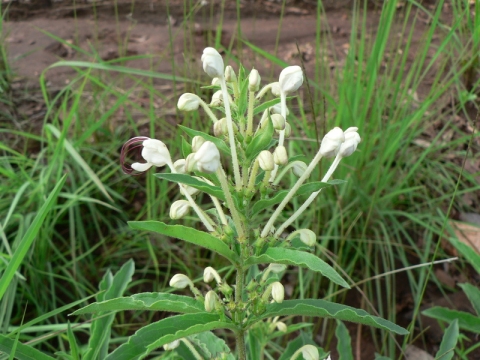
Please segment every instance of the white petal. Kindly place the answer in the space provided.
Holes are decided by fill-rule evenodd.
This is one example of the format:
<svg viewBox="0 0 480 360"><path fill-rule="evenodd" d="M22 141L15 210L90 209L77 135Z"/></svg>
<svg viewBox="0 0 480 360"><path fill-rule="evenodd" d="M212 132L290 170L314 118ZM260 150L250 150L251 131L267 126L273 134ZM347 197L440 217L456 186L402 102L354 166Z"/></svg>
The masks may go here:
<svg viewBox="0 0 480 360"><path fill-rule="evenodd" d="M144 172L151 168L152 166L152 164L150 163L140 163L136 162L138 163L133 163L131 166L131 168L135 170L140 172Z"/></svg>

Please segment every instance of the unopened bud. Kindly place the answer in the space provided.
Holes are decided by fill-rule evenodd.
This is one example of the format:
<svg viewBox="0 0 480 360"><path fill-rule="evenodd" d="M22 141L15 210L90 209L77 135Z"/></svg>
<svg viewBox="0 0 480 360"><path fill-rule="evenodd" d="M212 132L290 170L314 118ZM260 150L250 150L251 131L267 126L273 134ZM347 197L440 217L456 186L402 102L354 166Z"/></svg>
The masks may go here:
<svg viewBox="0 0 480 360"><path fill-rule="evenodd" d="M169 214L171 219L180 219L187 215L188 214L190 209L190 205L188 201L184 200L177 200L171 205Z"/></svg>
<svg viewBox="0 0 480 360"><path fill-rule="evenodd" d="M279 103L269 108L272 114L281 114L281 104ZM286 109L286 113L287 117L289 115L289 111L287 107Z"/></svg>
<svg viewBox="0 0 480 360"><path fill-rule="evenodd" d="M212 99L209 105L212 107L218 107L222 105L223 103L223 94L221 90L217 90L212 96Z"/></svg>
<svg viewBox="0 0 480 360"><path fill-rule="evenodd" d="M258 156L259 164L260 168L265 171L270 171L274 170L275 166L274 158L273 157L272 153L266 150L262 150Z"/></svg>
<svg viewBox="0 0 480 360"><path fill-rule="evenodd" d="M282 303L284 299L284 286L279 282L275 282L273 283L272 284L272 296L273 300L277 303Z"/></svg>
<svg viewBox="0 0 480 360"><path fill-rule="evenodd" d="M204 307L205 305L205 311L210 312L214 311L215 310L218 296L217 295L214 290L209 290L205 296Z"/></svg>
<svg viewBox="0 0 480 360"><path fill-rule="evenodd" d="M276 327L278 330L278 331L282 332L286 332L287 330L287 326L284 322L280 322L280 321L275 323Z"/></svg>
<svg viewBox="0 0 480 360"><path fill-rule="evenodd" d="M284 135L285 133L285 138L289 138L291 135L292 129L291 131L291 126L287 121L285 124Z"/></svg>
<svg viewBox="0 0 480 360"><path fill-rule="evenodd" d="M278 165L284 165L288 163L288 158L286 148L283 146L277 146L273 154L274 163Z"/></svg>
<svg viewBox="0 0 480 360"><path fill-rule="evenodd" d="M268 268L269 268L271 272L275 273L279 273L285 270L287 266L283 264L281 264L271 263Z"/></svg>
<svg viewBox="0 0 480 360"><path fill-rule="evenodd" d="M280 85L278 82L274 82L276 83L272 83L271 90L272 94L276 97L280 97L281 90Z"/></svg>
<svg viewBox="0 0 480 360"><path fill-rule="evenodd" d="M292 164L292 172L293 172L295 176L300 177L304 174L307 168L308 167L306 163L302 161L294 161Z"/></svg>
<svg viewBox="0 0 480 360"><path fill-rule="evenodd" d="M178 109L180 110L189 112L190 111L194 111L198 109L200 104L201 99L196 95L191 93L185 93L180 96L180 97L177 104Z"/></svg>
<svg viewBox="0 0 480 360"><path fill-rule="evenodd" d="M275 130L284 130L285 128L286 123L285 118L281 115L276 113L271 115L271 119L273 126Z"/></svg>
<svg viewBox="0 0 480 360"><path fill-rule="evenodd" d="M204 269L204 280L206 283L210 283L211 281L215 279L217 283L222 283L221 278L217 271L213 268L212 267L208 267Z"/></svg>
<svg viewBox="0 0 480 360"><path fill-rule="evenodd" d="M179 159L173 163L173 166L176 172L177 173L181 174L185 174L186 173L186 169L185 167L186 163L186 159Z"/></svg>
<svg viewBox="0 0 480 360"><path fill-rule="evenodd" d="M194 136L192 140L192 152L197 152L201 146L206 140L202 137L200 136Z"/></svg>
<svg viewBox="0 0 480 360"><path fill-rule="evenodd" d="M210 174L216 172L220 165L220 154L217 147L214 143L209 141L205 141L198 150L195 154L195 158L197 167L199 171Z"/></svg>
<svg viewBox="0 0 480 360"><path fill-rule="evenodd" d="M200 191L200 190L194 187L182 184L180 187L180 193L185 196L187 192L190 196L194 196L197 195ZM196 177L194 178L201 179L197 177Z"/></svg>
<svg viewBox="0 0 480 360"><path fill-rule="evenodd" d="M185 160L185 170L187 173L190 172L196 171L198 170L196 164L195 153L190 153Z"/></svg>
<svg viewBox="0 0 480 360"><path fill-rule="evenodd" d="M208 47L204 49L201 59L204 71L211 77L217 77L222 78L224 75L224 63L222 58L218 51L211 47Z"/></svg>
<svg viewBox="0 0 480 360"><path fill-rule="evenodd" d="M335 127L335 128L329 131L324 137L321 144L319 152L325 157L335 157L339 150L341 145L345 140L345 136L343 131L339 127Z"/></svg>
<svg viewBox="0 0 480 360"><path fill-rule="evenodd" d="M229 64L225 69L225 81L230 83L238 81L235 73L233 69Z"/></svg>
<svg viewBox="0 0 480 360"><path fill-rule="evenodd" d="M188 286L193 286L193 284L191 280L185 275L181 274L177 274L172 277L172 278L169 283L170 286L175 288L178 289L183 289L187 287Z"/></svg>
<svg viewBox="0 0 480 360"><path fill-rule="evenodd" d="M302 357L303 355L304 360L319 360L319 354L318 350L315 346L311 345L304 345L303 347L298 350L301 351Z"/></svg>
<svg viewBox="0 0 480 360"><path fill-rule="evenodd" d="M217 77L216 77L212 79L211 84L211 85L215 85L220 86L220 84L221 80Z"/></svg>
<svg viewBox="0 0 480 360"><path fill-rule="evenodd" d="M339 155L343 157L347 157L351 155L356 149L361 140L360 136L357 132L358 128L354 127L350 127L352 128L349 128L344 132L345 140L341 145L339 151Z"/></svg>
<svg viewBox="0 0 480 360"><path fill-rule="evenodd" d="M256 69L252 69L252 70L249 75L249 91L254 92L258 91L260 86L261 80L261 78L258 71Z"/></svg>
<svg viewBox="0 0 480 360"><path fill-rule="evenodd" d="M308 229L299 229L290 234L287 238L287 240L291 240L298 236L299 238L305 245L310 246L314 246L316 243L316 235L312 230Z"/></svg>
<svg viewBox="0 0 480 360"><path fill-rule="evenodd" d="M172 342L167 344L163 345L164 350L168 351L169 350L173 350L177 348L180 344L180 340L176 340Z"/></svg>
<svg viewBox="0 0 480 360"><path fill-rule="evenodd" d="M298 90L298 88L302 85L303 81L303 74L302 69L298 66L289 66L284 69L280 74L279 81L279 85L282 91L286 94L290 94Z"/></svg>

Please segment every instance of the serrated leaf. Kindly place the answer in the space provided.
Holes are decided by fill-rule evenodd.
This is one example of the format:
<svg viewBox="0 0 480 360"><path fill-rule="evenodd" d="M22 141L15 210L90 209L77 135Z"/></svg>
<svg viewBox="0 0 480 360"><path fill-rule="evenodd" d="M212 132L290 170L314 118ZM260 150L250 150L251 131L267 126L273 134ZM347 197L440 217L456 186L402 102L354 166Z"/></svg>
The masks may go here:
<svg viewBox="0 0 480 360"><path fill-rule="evenodd" d="M300 266L301 267L306 267L312 270L320 273L332 281L346 288L350 288L347 282L328 264L313 254L302 251L280 248L271 247L266 250L265 253L258 256L250 256L246 261L245 265L250 265L264 263L275 263Z"/></svg>
<svg viewBox="0 0 480 360"><path fill-rule="evenodd" d="M229 322L220 321L219 316L215 314L205 313L197 313L195 314L185 314L173 316L145 326L138 330L135 334L128 338L127 342L123 344L107 356L105 360L133 360L145 358L151 351L175 340L205 331L209 331L222 328L234 329L234 325Z"/></svg>
<svg viewBox="0 0 480 360"><path fill-rule="evenodd" d="M337 321L337 326L335 334L338 341L337 345L337 349L339 354L339 359L344 360L353 360L353 352L351 344L351 338L347 328L341 321Z"/></svg>
<svg viewBox="0 0 480 360"><path fill-rule="evenodd" d="M191 313L204 312L204 306L198 301L191 297L173 294L149 292L150 293L141 293L126 297L122 297L108 300L101 302L95 302L75 311L75 312L70 315L78 315L103 311L109 312L114 311L136 310L151 311L166 311L182 313Z"/></svg>
<svg viewBox="0 0 480 360"><path fill-rule="evenodd" d="M407 335L409 332L403 328L389 321L376 316L371 315L363 310L340 304L318 299L306 299L302 300L285 300L281 303L276 303L268 304L264 313L251 321L252 322L271 317L296 315L301 316L310 316L326 318L332 318L343 321L348 321L362 324L394 332L401 335Z"/></svg>
<svg viewBox="0 0 480 360"><path fill-rule="evenodd" d="M205 140L213 142L217 147L219 151L225 154L230 156L231 154L230 148L226 145L224 141L216 137L210 135L203 132L191 129L181 125L178 125L183 131L192 137L196 136L200 136L204 138Z"/></svg>
<svg viewBox="0 0 480 360"><path fill-rule="evenodd" d="M184 184L195 188L208 194L214 196L223 201L225 201L224 193L221 188L206 183L197 179L192 176L186 174L164 173L157 173L153 175L158 178L173 182L178 183Z"/></svg>
<svg viewBox="0 0 480 360"><path fill-rule="evenodd" d="M458 321L459 327L465 330L480 334L480 319L479 317L469 313L436 306L429 309L423 311L422 313L426 316L430 317L450 323L457 319Z"/></svg>
<svg viewBox="0 0 480 360"><path fill-rule="evenodd" d="M274 131L273 123L269 117L266 121L267 125L258 131L256 135L254 136L252 140L248 145L245 151L245 154L247 161L252 161L262 150L266 150L268 146L272 140Z"/></svg>
<svg viewBox="0 0 480 360"><path fill-rule="evenodd" d="M3 335L0 335L0 353L8 354L12 354L13 350L15 355L14 358L20 360L55 360L54 358L49 356L30 346L21 343L13 339L11 339Z"/></svg>
<svg viewBox="0 0 480 360"><path fill-rule="evenodd" d="M190 342L198 348L205 359L216 359L221 354L228 354L225 360L236 360L232 353L230 349L223 339L220 338L213 333L209 331L193 335L188 338Z"/></svg>
<svg viewBox="0 0 480 360"><path fill-rule="evenodd" d="M454 350L458 341L459 335L459 330L458 321L456 318L448 327L445 331L443 338L438 351L435 357L436 360L448 360L452 359L455 353Z"/></svg>
<svg viewBox="0 0 480 360"><path fill-rule="evenodd" d="M479 317L480 315L480 289L473 285L466 283L462 284L458 284L462 289L464 291L476 312Z"/></svg>
<svg viewBox="0 0 480 360"><path fill-rule="evenodd" d="M274 205L280 203L285 198L289 191L290 190L283 190L276 193L274 197L257 201L252 207L251 214L254 215L265 209L270 208ZM294 197L308 194L308 195L323 188L334 185L342 184L347 181L341 180L332 180L327 182L313 182L305 184L299 187L297 191L294 195Z"/></svg>
<svg viewBox="0 0 480 360"><path fill-rule="evenodd" d="M154 221L132 221L127 223L133 229L150 231L154 232L179 239L205 248L213 251L223 256L235 264L237 261L238 257L226 244L216 237L208 233L180 225L168 225L162 222Z"/></svg>

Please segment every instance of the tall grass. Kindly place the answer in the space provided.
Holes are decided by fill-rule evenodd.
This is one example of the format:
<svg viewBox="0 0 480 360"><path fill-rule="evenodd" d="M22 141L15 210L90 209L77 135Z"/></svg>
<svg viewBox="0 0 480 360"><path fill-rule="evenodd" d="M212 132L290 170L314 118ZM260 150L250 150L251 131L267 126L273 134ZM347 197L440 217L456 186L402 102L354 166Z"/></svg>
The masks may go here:
<svg viewBox="0 0 480 360"><path fill-rule="evenodd" d="M412 264L427 263L445 255L441 252L434 254L460 168L459 164L450 160L464 155L468 138L450 119L456 113L470 120L468 108L479 104L471 101L478 92L478 46L480 42L480 12L477 3L474 17L463 0L452 1L453 21L447 24L442 17L443 0L431 11L410 0L401 10L393 0L383 4L378 26L373 29L368 22L369 10L358 3L351 9L352 25L348 53L332 71L324 60L324 54L334 46L330 33L323 31L325 14L320 3L317 8L314 76L309 81L312 99L306 95L292 104L293 139L289 141L289 154L303 154L309 157L318 149L317 139L333 126L357 126L363 139L358 152L343 162L334 177L348 180L347 184L323 193L309 213L297 220L296 227L311 228L319 234L318 253L338 263L339 269L354 283L359 281L360 305L394 322L403 321L396 318L397 278L393 275L377 276ZM95 52L85 53L92 61L60 62L52 66L71 66L78 75L59 93L52 97L42 77L41 84L48 110L40 133L33 133L16 129L13 143L0 142L1 199L0 212L7 215L1 223L0 266L4 275L14 258L14 252L28 233L49 194L67 176L55 206L48 212L22 264L10 279L0 305L0 324L3 334L19 335L19 341L42 342L42 349L51 353L66 347L65 335L54 333L55 324L60 324L65 333L67 318L64 309L96 292L98 282L108 267L118 268L130 258L135 258L138 269L133 287L152 292L165 287L172 271L180 271L192 276L208 264L214 266L217 259L209 259L199 250L182 248L167 239L130 232L125 226L126 220L149 219L168 220L171 184L153 179L133 178L122 175L118 163L120 146L128 138L139 135L170 139L167 144L174 155L181 152L181 135L172 122L173 116L167 110L175 107L177 94L193 87L198 94L198 76L187 60L182 68L170 57L179 32L169 26L170 42L168 52L151 58L152 69L142 70L129 68L126 57L103 63ZM350 302L352 297L308 272L290 273L291 285L299 297L322 297L341 302ZM192 30L200 7L185 0L183 30L185 59L197 58ZM415 304L421 304L424 294L422 290L427 281L437 282L426 267L406 272ZM243 39L239 27L236 36L236 48L250 47L258 57L265 57L279 70L285 62ZM133 314L132 319L122 318L114 331L119 338L130 330L129 321L144 322L151 320L151 314ZM394 337L381 342L373 333L377 352L393 357L399 352ZM439 119L444 127L427 147L418 146L425 130ZM328 349L335 324L326 321L315 327ZM467 193L480 189L472 174L465 174L458 192ZM156 61L171 61L173 74L160 74L153 71ZM416 23L427 17L429 24L420 44L416 41ZM206 130L208 122L197 114L181 115L183 124L203 122ZM452 141L444 141L441 134L450 129L456 134ZM223 13L213 42L219 47ZM160 80L173 85L167 95L159 87ZM232 41L227 51L233 60L239 56ZM36 154L30 154L25 144L27 140L37 145ZM418 333L414 325L418 319L412 317L410 324L413 339ZM449 107L442 101L447 97L455 100L455 107ZM313 176L319 177L328 164L322 164ZM456 203L458 210L468 210L468 205ZM148 106L142 106L138 99L147 97ZM30 326L15 330L23 321ZM37 339L41 334L49 334L49 338ZM36 325L27 322L37 318ZM0 58L6 59L3 49Z"/></svg>

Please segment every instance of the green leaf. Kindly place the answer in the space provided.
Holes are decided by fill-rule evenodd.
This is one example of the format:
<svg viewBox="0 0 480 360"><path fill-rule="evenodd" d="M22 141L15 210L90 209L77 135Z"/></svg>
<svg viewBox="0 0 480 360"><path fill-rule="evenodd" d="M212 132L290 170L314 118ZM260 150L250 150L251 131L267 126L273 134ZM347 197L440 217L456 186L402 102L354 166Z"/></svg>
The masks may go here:
<svg viewBox="0 0 480 360"><path fill-rule="evenodd" d="M301 331L299 336L294 339L295 340L290 341L280 357L279 360L290 360L295 352L299 349L305 345L312 345L316 347L319 351L320 359L323 359L326 355L323 349L318 347L312 339L312 335L308 333L308 335L305 331ZM299 360L304 358L301 355L298 359Z"/></svg>
<svg viewBox="0 0 480 360"><path fill-rule="evenodd" d="M72 315L77 315L104 311L108 312L113 311L138 310L151 311L166 311L184 313L191 313L204 312L204 306L198 301L191 297L173 294L152 292L150 293L141 293L126 297L122 297L94 303L77 310Z"/></svg>
<svg viewBox="0 0 480 360"><path fill-rule="evenodd" d="M353 360L353 351L351 345L351 338L347 328L341 321L337 321L337 326L335 334L338 340L337 348L339 355L339 359L344 360Z"/></svg>
<svg viewBox="0 0 480 360"><path fill-rule="evenodd" d="M225 341L217 336L213 333L209 331L203 332L193 335L189 336L189 340L199 351L203 355L205 359L216 359L221 354L228 354L225 360L235 360L231 350L225 342Z"/></svg>
<svg viewBox="0 0 480 360"><path fill-rule="evenodd" d="M231 154L230 148L226 145L224 141L216 137L207 134L203 132L191 129L181 125L178 125L183 131L192 137L196 136L200 136L204 138L205 140L213 142L217 147L219 151L225 154L230 156Z"/></svg>
<svg viewBox="0 0 480 360"><path fill-rule="evenodd" d="M333 318L338 320L354 322L394 332L401 335L407 335L409 332L403 328L391 322L376 316L371 315L364 310L352 308L352 307L323 300L317 299L305 299L303 300L286 300L281 303L276 303L268 304L265 312L258 317L249 321L252 323L262 319L278 316L288 316L292 315L321 317L326 318Z"/></svg>
<svg viewBox="0 0 480 360"><path fill-rule="evenodd" d="M45 218L54 205L60 191L65 183L66 175L64 175L58 182L45 201L26 232L20 241L17 248L11 258L0 279L0 300L1 300L11 281L16 272L21 265L34 240L42 225Z"/></svg>
<svg viewBox="0 0 480 360"><path fill-rule="evenodd" d="M55 360L54 358L47 355L32 347L23 344L13 339L11 339L3 335L0 335L0 353L9 354L15 349L14 355L15 354L14 358L20 360Z"/></svg>
<svg viewBox="0 0 480 360"><path fill-rule="evenodd" d="M271 107L272 107L277 104L280 103L280 98L274 98L274 99L264 102L260 105L254 108L253 114L255 115L260 113Z"/></svg>
<svg viewBox="0 0 480 360"><path fill-rule="evenodd" d="M466 283L462 284L459 284L459 285L465 293L470 301L478 316L480 316L480 288L479 290L476 286Z"/></svg>
<svg viewBox="0 0 480 360"><path fill-rule="evenodd" d="M184 158L186 159L188 155L192 153L192 147L190 143L182 136L182 141L181 146L183 159Z"/></svg>
<svg viewBox="0 0 480 360"><path fill-rule="evenodd" d="M454 354L454 350L458 341L459 335L459 328L458 321L456 318L447 328L441 342L440 347L435 357L436 360L449 360L453 358Z"/></svg>
<svg viewBox="0 0 480 360"><path fill-rule="evenodd" d="M276 193L274 197L257 201L252 207L251 214L254 215L265 209L270 208L274 205L280 203L285 198L289 191L290 190L283 190ZM297 191L294 196L294 197L308 194L309 195L313 192L317 191L323 188L334 185L342 184L346 182L345 180L332 180L327 182L313 182L302 185Z"/></svg>
<svg viewBox="0 0 480 360"><path fill-rule="evenodd" d="M74 360L78 360L80 359L79 355L79 351L75 336L73 332L71 327L70 322L68 322L67 333L69 343L71 352L71 358Z"/></svg>
<svg viewBox="0 0 480 360"><path fill-rule="evenodd" d="M346 288L350 288L347 282L328 264L316 256L310 253L290 249L270 247L265 252L265 253L258 256L252 256L248 258L245 264L246 266L263 263L275 263L300 266L301 267L306 267L312 270L320 273L332 281Z"/></svg>
<svg viewBox="0 0 480 360"><path fill-rule="evenodd" d="M181 183L195 188L208 194L214 196L223 201L225 201L225 198L222 188L210 185L203 181L201 181L189 175L185 174L160 173L155 173L155 177L169 181L177 183Z"/></svg>
<svg viewBox="0 0 480 360"><path fill-rule="evenodd" d="M426 316L430 317L450 323L457 319L458 321L459 327L465 330L480 334L480 319L479 317L469 313L445 308L436 306L429 309L423 311L422 313Z"/></svg>
<svg viewBox="0 0 480 360"><path fill-rule="evenodd" d="M452 245L462 254L465 259L467 259L477 272L478 273L480 273L480 256L473 248L466 244L458 240L458 238L454 237L447 237L447 238Z"/></svg>
<svg viewBox="0 0 480 360"><path fill-rule="evenodd" d="M168 225L162 222L154 221L132 221L127 223L133 229L151 231L195 244L213 251L223 256L235 264L237 261L238 257L226 244L216 237L207 233L192 228L179 225Z"/></svg>
<svg viewBox="0 0 480 360"><path fill-rule="evenodd" d="M207 313L197 313L195 314L185 314L173 316L145 326L140 329L123 344L107 356L105 360L127 360L142 359L155 349L181 338L206 331L223 328L234 329L234 325L229 322L220 321L219 315Z"/></svg>
<svg viewBox="0 0 480 360"><path fill-rule="evenodd" d="M82 359L85 360L89 360L104 359L107 353L110 337L112 324L114 320L115 314L108 314L110 315L100 317L92 321L91 333L90 336L87 350ZM134 271L134 263L132 259L126 262L113 277L109 271L106 275L99 286L101 290L105 289L103 296L99 296L99 299L106 300L113 299L122 296L129 282L131 282Z"/></svg>
<svg viewBox="0 0 480 360"><path fill-rule="evenodd" d="M263 128L259 130L252 140L248 145L245 151L247 161L252 161L262 150L266 150L273 137L274 131L273 123L269 117L266 121L267 125Z"/></svg>

